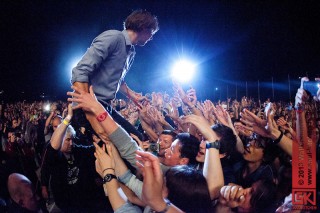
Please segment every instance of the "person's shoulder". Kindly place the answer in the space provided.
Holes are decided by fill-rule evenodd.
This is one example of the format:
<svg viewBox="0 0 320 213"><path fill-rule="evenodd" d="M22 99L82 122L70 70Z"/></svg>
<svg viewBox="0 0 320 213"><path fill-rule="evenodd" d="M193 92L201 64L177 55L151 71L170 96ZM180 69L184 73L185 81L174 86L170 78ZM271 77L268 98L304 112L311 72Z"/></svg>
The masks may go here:
<svg viewBox="0 0 320 213"><path fill-rule="evenodd" d="M96 38L101 37L113 37L115 38L120 37L124 37L122 32L117 30L108 30L103 32Z"/></svg>
<svg viewBox="0 0 320 213"><path fill-rule="evenodd" d="M106 31L105 31L100 34L94 39L93 43L100 42L105 42L110 43L117 42L115 43L121 42L125 42L125 38L122 32L117 30L108 30Z"/></svg>

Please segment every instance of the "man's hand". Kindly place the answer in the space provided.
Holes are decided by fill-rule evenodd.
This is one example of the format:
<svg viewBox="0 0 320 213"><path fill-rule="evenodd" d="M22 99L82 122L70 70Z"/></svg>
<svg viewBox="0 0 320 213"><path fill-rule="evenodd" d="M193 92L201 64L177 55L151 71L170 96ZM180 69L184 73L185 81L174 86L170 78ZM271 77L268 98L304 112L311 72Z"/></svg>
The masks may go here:
<svg viewBox="0 0 320 213"><path fill-rule="evenodd" d="M67 93L68 96L72 96L72 98L68 98L68 101L78 103L78 105L73 107L73 109L78 109L80 108L87 112L97 113L100 112L104 111L104 109L102 105L98 102L94 94L92 86L90 86L90 90L89 88L90 93L84 91L78 88L79 87L72 86L72 89L74 89L74 92L67 92Z"/></svg>
<svg viewBox="0 0 320 213"><path fill-rule="evenodd" d="M297 107L302 104L306 102L308 100L308 96L306 92L303 88L303 85L305 81L309 81L310 80L306 77L302 77L304 78L301 78L301 83L300 87L297 92L296 94L295 101L295 107Z"/></svg>
<svg viewBox="0 0 320 213"><path fill-rule="evenodd" d="M140 169L142 172L144 178L142 192L142 200L152 208L153 210L157 211L161 211L166 208L166 204L162 195L163 181L163 175L162 171L160 167L160 163L158 158L150 153L145 152L141 151L136 151L137 156L136 157L138 161L137 160L137 165Z"/></svg>
<svg viewBox="0 0 320 213"><path fill-rule="evenodd" d="M194 106L193 102L191 102L188 96L185 92L181 86L177 81L173 81L173 89L179 96L182 101L186 106L190 107ZM190 91L190 97L194 97L192 96L196 94L194 93L193 95L193 91Z"/></svg>
<svg viewBox="0 0 320 213"><path fill-rule="evenodd" d="M235 122L234 125L235 129L237 134L240 134L247 137L251 136L253 132L252 130L254 129L250 127L246 127L248 126L242 124L241 122Z"/></svg>
<svg viewBox="0 0 320 213"><path fill-rule="evenodd" d="M192 114L193 115L189 115L182 118L184 123L190 123L194 125L208 141L215 141L217 138L216 134L214 132L211 128L208 122L203 116L199 116Z"/></svg>
<svg viewBox="0 0 320 213"><path fill-rule="evenodd" d="M95 147L96 151L95 151L94 155L96 158L96 163L95 161L96 169L97 173L103 178L105 174L112 172L107 170L106 169L110 168L114 171L115 166L115 162L113 156L112 149L110 144L103 144L103 147L101 148L95 143L93 143ZM108 153L107 155L106 150L106 148Z"/></svg>
<svg viewBox="0 0 320 213"><path fill-rule="evenodd" d="M224 126L229 126L229 117L230 117L228 113L221 105L217 105L215 108L213 105L213 112L215 116L221 124L226 125ZM231 122L231 117L230 120Z"/></svg>
<svg viewBox="0 0 320 213"><path fill-rule="evenodd" d="M197 101L196 91L195 89L191 87L187 92L187 94L186 94L188 98L193 105L196 105Z"/></svg>
<svg viewBox="0 0 320 213"><path fill-rule="evenodd" d="M245 192L241 186L237 185L229 184L231 185L223 186L220 191L220 195L219 200L220 204L225 205L231 208L234 208L239 206L245 202Z"/></svg>
<svg viewBox="0 0 320 213"><path fill-rule="evenodd" d="M140 148L143 150L148 149L150 145L149 140L145 141L141 141L137 136L131 133L130 132L130 136L138 143Z"/></svg>

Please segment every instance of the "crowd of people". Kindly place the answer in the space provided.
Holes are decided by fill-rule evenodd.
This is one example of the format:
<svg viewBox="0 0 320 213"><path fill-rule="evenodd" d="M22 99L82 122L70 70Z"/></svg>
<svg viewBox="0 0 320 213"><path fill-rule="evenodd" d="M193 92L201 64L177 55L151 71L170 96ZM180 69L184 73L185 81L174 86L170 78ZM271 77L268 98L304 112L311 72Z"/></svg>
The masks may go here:
<svg viewBox="0 0 320 213"><path fill-rule="evenodd" d="M319 151L319 140L320 116L319 108L320 90L315 100L302 86L297 91L294 103L259 101L244 96L241 100L229 99L224 101L214 102L210 100L199 101L194 87L185 91L179 83L173 82L173 94L157 92L142 95L131 90L123 80L132 63L135 54L134 45L144 46L159 29L157 18L144 10L137 10L128 16L124 23L124 31L111 30L105 31L96 38L72 72L72 92L68 92L69 100L57 102L27 102L7 103L0 105L1 162L0 167L0 211L21 212L168 212L294 212L292 200L292 169L293 143L307 143ZM126 99L114 99L119 90L128 98ZM317 184L318 201L319 204L319 184ZM309 79L303 78L301 83Z"/></svg>
<svg viewBox="0 0 320 213"><path fill-rule="evenodd" d="M245 212L275 212L277 208L291 209L290 199L292 187L292 143L299 140L298 135L307 130L308 139L315 143L319 152L319 131L320 125L319 102L310 99L303 89L298 90L295 103L276 102L272 104L269 99L262 103L245 97L238 101L230 99L213 103L211 100L198 101L195 88L185 91L179 84L175 82L173 95L157 92L145 95L146 99L140 105L130 99L115 99L111 104L142 136L130 134L113 120L104 107L97 101L92 86L89 93L73 87L69 100L79 104L73 107L65 101L28 103L24 102L8 103L0 105L1 119L1 169L0 194L2 210L17 209L34 212L40 209L44 212L121 212L128 211L137 212L153 210L159 212L170 207L172 211L197 212L228 212L232 211ZM74 112L80 109L94 114L107 137L102 136L87 124L73 118ZM296 124L299 119L308 128ZM301 113L298 108L304 106ZM277 210L282 213L287 210Z"/></svg>

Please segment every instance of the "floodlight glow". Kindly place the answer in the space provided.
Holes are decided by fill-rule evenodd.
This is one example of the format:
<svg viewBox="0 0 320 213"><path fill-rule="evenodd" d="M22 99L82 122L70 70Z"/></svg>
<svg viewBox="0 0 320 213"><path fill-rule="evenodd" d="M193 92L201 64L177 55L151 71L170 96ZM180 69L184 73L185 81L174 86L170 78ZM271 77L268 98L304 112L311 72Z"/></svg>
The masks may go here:
<svg viewBox="0 0 320 213"><path fill-rule="evenodd" d="M81 59L81 56L75 56L71 58L67 61L66 66L66 70L68 74L68 79L72 78L71 77L72 72L70 71L75 67L76 67L78 63Z"/></svg>
<svg viewBox="0 0 320 213"><path fill-rule="evenodd" d="M45 105L44 110L46 111L50 111L50 104L46 104L48 105Z"/></svg>
<svg viewBox="0 0 320 213"><path fill-rule="evenodd" d="M70 68L68 69L72 69L77 66L77 65L81 58L77 57L79 58L74 58L70 60L69 64Z"/></svg>
<svg viewBox="0 0 320 213"><path fill-rule="evenodd" d="M219 88L215 88L216 92L218 89Z"/></svg>
<svg viewBox="0 0 320 213"><path fill-rule="evenodd" d="M182 82L186 82L190 80L191 79L193 75L195 70L195 66L194 64L190 62L185 60L180 60L182 61L178 61L173 67L172 72L172 77L177 80Z"/></svg>

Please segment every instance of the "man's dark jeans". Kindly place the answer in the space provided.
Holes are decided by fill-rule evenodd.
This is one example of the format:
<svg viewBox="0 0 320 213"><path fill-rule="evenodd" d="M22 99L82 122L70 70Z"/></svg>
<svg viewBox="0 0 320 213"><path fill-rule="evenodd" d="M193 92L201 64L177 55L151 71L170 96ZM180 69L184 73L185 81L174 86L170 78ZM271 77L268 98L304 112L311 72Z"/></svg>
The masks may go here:
<svg viewBox="0 0 320 213"><path fill-rule="evenodd" d="M112 117L114 121L115 121L124 128L127 132L129 134L131 133L139 137L140 140L142 140L142 134L132 125L124 118L114 109L109 105L108 106L104 106L105 108ZM80 127L85 127L88 133L93 132L95 132L94 131L90 124L88 120L86 119L85 114L82 110L83 109L76 109L78 110L74 110L74 115L72 119L72 125L76 131L77 133L80 129Z"/></svg>

